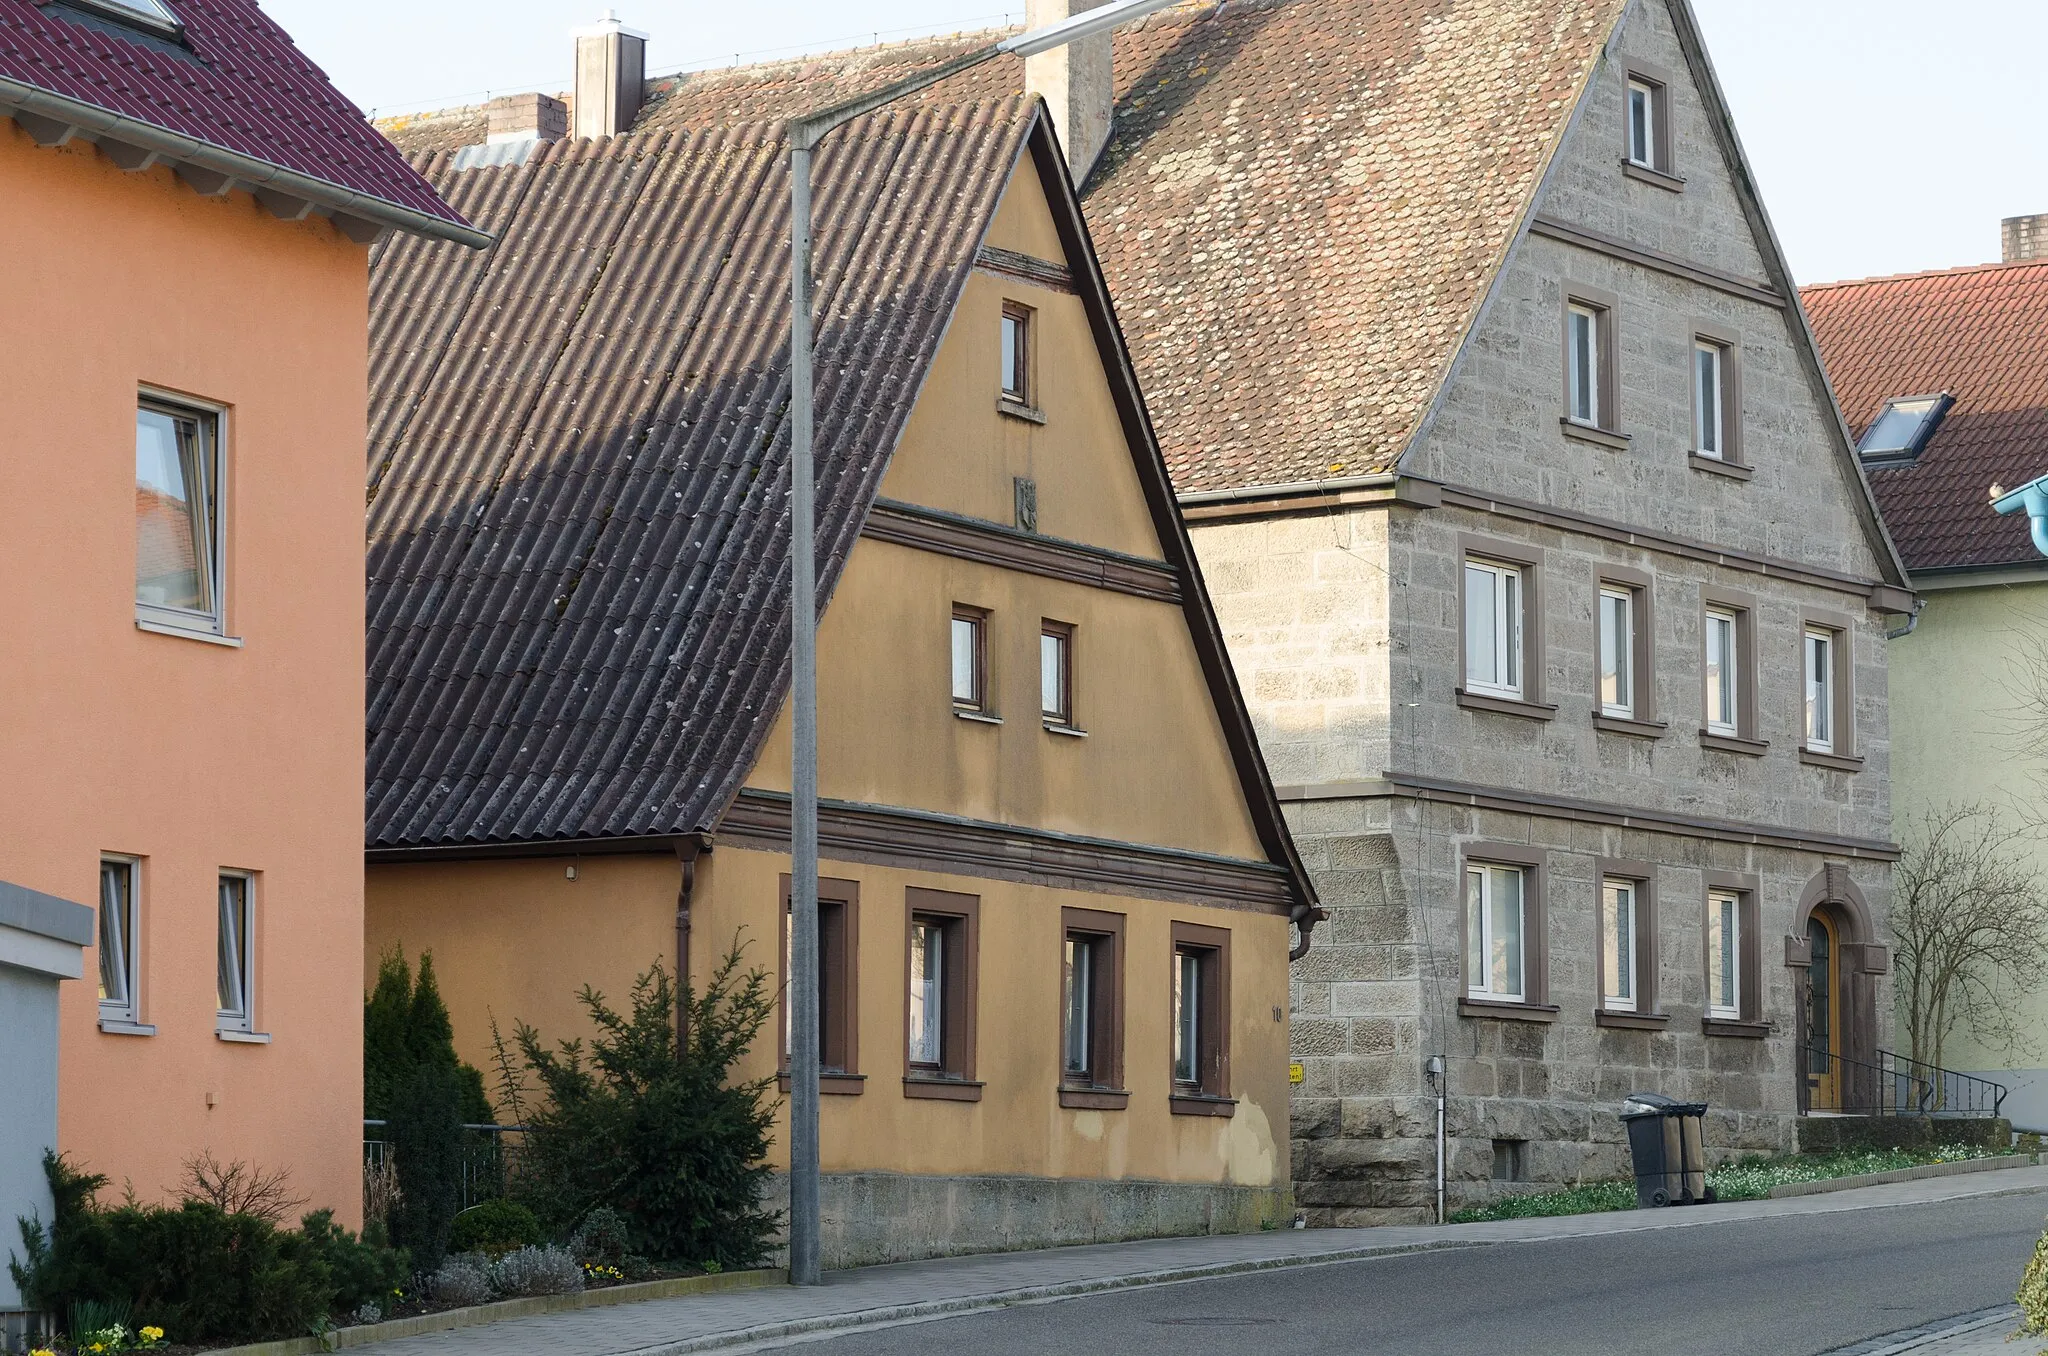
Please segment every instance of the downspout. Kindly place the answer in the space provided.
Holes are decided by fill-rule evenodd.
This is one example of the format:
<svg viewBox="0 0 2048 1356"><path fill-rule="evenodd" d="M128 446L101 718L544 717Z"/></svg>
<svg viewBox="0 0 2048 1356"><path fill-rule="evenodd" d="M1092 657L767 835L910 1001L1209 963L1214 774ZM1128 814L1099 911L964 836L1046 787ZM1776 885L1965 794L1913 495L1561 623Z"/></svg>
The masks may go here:
<svg viewBox="0 0 2048 1356"><path fill-rule="evenodd" d="M1290 950L1290 962L1301 959L1310 950L1312 929L1316 923L1325 920L1328 916L1327 911L1315 905L1303 902L1295 904L1290 911L1290 923L1299 930L1299 939Z"/></svg>
<svg viewBox="0 0 2048 1356"><path fill-rule="evenodd" d="M1915 598L1911 612L1907 614L1905 624L1899 628L1889 629L1885 632L1887 640L1897 640L1910 636L1915 631L1920 614L1926 605L1926 598Z"/></svg>
<svg viewBox="0 0 2048 1356"><path fill-rule="evenodd" d="M674 845L680 864L680 878L675 927L676 1026L679 1053L689 1039L689 1010L682 996L689 982L692 921L691 903L696 881L698 856L705 846L701 838L677 839Z"/></svg>
<svg viewBox="0 0 2048 1356"><path fill-rule="evenodd" d="M2030 517L2032 542L2039 555L2048 556L2048 475L2031 481L2015 490L2009 492L1995 484L1990 489L1992 507L1998 514L2009 514L2023 509Z"/></svg>

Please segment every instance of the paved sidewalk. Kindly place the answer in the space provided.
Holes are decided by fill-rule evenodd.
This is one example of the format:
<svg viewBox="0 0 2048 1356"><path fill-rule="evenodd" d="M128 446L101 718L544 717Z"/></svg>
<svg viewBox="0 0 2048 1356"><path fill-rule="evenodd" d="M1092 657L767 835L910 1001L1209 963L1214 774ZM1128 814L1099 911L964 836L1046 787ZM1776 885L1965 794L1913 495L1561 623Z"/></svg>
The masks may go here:
<svg viewBox="0 0 2048 1356"><path fill-rule="evenodd" d="M2043 1338L2011 1338L2021 1319L2017 1307L2008 1306L1859 1344L1829 1356L2037 1356L2045 1350Z"/></svg>
<svg viewBox="0 0 2048 1356"><path fill-rule="evenodd" d="M524 1319L360 1347L378 1356L654 1356L731 1348L822 1331L883 1326L1004 1305L1279 1267L1317 1265L1429 1249L1495 1245L1604 1235L2048 1190L2048 1166L1869 1187L1832 1194L1644 1212L1627 1212L1461 1225L1342 1230L1286 1230L1261 1234L1194 1237L954 1258L828 1273L826 1285L810 1288L774 1288L681 1298ZM1943 1349L1939 1356L1979 1356L1975 1348ZM2004 1356L2019 1356L2024 1348L1999 1345Z"/></svg>

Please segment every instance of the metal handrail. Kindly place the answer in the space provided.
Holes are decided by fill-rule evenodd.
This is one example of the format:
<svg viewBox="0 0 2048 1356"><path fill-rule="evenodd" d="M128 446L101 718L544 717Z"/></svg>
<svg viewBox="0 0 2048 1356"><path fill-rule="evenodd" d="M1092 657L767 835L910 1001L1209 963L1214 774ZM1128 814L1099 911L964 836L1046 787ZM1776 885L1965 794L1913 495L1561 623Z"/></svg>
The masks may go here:
<svg viewBox="0 0 2048 1356"><path fill-rule="evenodd" d="M1998 1082L1944 1069L1883 1049L1875 1050L1876 1061L1857 1060L1820 1047L1805 1047L1803 1073L1811 1078L1811 1060L1826 1060L1836 1081L1834 1105L1822 1107L1809 1104L1809 1110L1828 1110L1852 1114L1937 1116L1956 1118L1998 1118L2002 1113L2002 1103L2008 1089Z"/></svg>

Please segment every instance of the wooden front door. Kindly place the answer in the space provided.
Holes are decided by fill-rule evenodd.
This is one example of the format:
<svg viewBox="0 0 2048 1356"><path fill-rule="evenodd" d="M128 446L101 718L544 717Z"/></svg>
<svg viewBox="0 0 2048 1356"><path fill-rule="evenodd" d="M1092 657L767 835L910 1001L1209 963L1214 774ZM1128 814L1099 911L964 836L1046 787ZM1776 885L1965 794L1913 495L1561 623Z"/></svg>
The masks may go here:
<svg viewBox="0 0 2048 1356"><path fill-rule="evenodd" d="M1809 1094L1808 1107L1814 1111L1842 1112L1840 993L1837 938L1834 927L1824 914L1817 912L1810 916L1806 927L1810 950L1806 1013L1807 1050L1805 1055Z"/></svg>

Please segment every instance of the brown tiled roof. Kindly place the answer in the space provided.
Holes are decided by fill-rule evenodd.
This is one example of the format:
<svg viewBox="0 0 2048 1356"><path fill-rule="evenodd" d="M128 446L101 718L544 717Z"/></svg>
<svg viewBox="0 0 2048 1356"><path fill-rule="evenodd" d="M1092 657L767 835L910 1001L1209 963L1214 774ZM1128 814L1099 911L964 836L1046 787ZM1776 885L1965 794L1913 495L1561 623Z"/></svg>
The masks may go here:
<svg viewBox="0 0 2048 1356"><path fill-rule="evenodd" d="M1887 527L1911 571L2039 562L2024 515L1999 516L1990 509L1988 490L1994 482L2011 488L2048 472L2048 262L1979 267L1807 287L1801 294L1845 417L1859 438L1890 398L1947 391L1956 402L1914 465L1867 470Z"/></svg>
<svg viewBox="0 0 2048 1356"><path fill-rule="evenodd" d="M373 272L367 836L371 848L674 834L709 830L749 768L785 692L788 650L787 155L779 126L754 125L553 144L522 166L452 171L444 154L422 166L455 206L499 238L487 253L401 236L383 246ZM829 589L852 544L1037 109L1017 99L967 108L906 109L849 125L824 145L816 169L821 587Z"/></svg>
<svg viewBox="0 0 2048 1356"><path fill-rule="evenodd" d="M1118 32L1116 133L1084 191L1090 225L1177 488L1183 491L1277 484L1390 469L1425 414L1509 245L1581 91L1623 8L1623 0L1229 0L1179 7ZM782 117L874 86L996 36L976 34L656 81L641 127L699 126L740 116ZM1001 59L939 85L927 98L954 99L1021 91L1022 62ZM396 138L450 134L427 118Z"/></svg>

